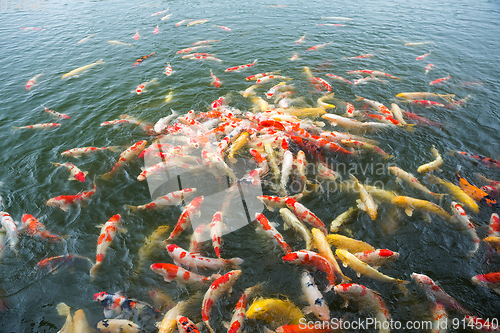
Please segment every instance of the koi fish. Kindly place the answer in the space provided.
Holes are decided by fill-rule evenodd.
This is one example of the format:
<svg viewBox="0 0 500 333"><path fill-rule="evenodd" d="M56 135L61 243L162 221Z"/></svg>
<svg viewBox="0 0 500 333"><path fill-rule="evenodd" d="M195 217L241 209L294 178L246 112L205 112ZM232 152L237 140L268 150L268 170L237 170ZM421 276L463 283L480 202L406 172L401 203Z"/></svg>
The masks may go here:
<svg viewBox="0 0 500 333"><path fill-rule="evenodd" d="M0 221L2 226L5 230L7 234L7 238L9 242L9 245L12 250L17 253L17 251L15 248L18 242L18 235L17 226L16 222L12 219L11 215L6 212L0 212Z"/></svg>
<svg viewBox="0 0 500 333"><path fill-rule="evenodd" d="M133 145L128 148L120 154L120 156L118 160L110 172L104 174L99 177L105 180L110 180L114 176L115 172L125 165L125 163L132 161L135 157L139 155L145 147L147 143L146 139L137 142Z"/></svg>
<svg viewBox="0 0 500 333"><path fill-rule="evenodd" d="M202 312L202 320L212 333L215 331L211 328L209 321L210 317L210 313L212 308L220 297L227 291L231 292L232 287L242 273L241 270L234 270L227 273L213 282L205 294L203 299Z"/></svg>
<svg viewBox="0 0 500 333"><path fill-rule="evenodd" d="M381 71L369 70L355 70L353 71L349 71L348 74L358 74L363 75L365 74L374 77L383 77L395 79L399 80L402 79Z"/></svg>
<svg viewBox="0 0 500 333"><path fill-rule="evenodd" d="M366 55L362 55L353 57L344 57L344 59L350 59L348 60L355 59L362 59L369 58L375 56L372 54L364 54Z"/></svg>
<svg viewBox="0 0 500 333"><path fill-rule="evenodd" d="M416 121L421 124L429 126L441 127L444 125L443 124L436 122L430 120L415 113L414 113L407 111L403 111L404 115L411 119L412 119Z"/></svg>
<svg viewBox="0 0 500 333"><path fill-rule="evenodd" d="M83 172L77 167L74 164L70 163L62 163L64 164L56 163L52 162L52 164L58 167L64 166L65 167L70 170L70 178L67 179L70 180L77 180L80 182L84 182L86 177L88 173L87 171Z"/></svg>
<svg viewBox="0 0 500 333"><path fill-rule="evenodd" d="M213 247L216 254L218 258L221 258L222 235L223 224L222 219L222 215L221 211L217 211L212 217L212 221L210 225L210 231L212 242Z"/></svg>
<svg viewBox="0 0 500 333"><path fill-rule="evenodd" d="M263 195L257 197L266 207L269 211L274 211L275 208L282 208L286 207L285 201L291 197L283 197L273 196ZM298 196L294 196L297 200L301 200L299 199L304 195L300 194Z"/></svg>
<svg viewBox="0 0 500 333"><path fill-rule="evenodd" d="M339 125L340 126L349 129L354 129L372 131L387 127L389 125L385 123L367 122L362 122L347 118L334 114L327 113L321 116L323 118L330 121L333 126Z"/></svg>
<svg viewBox="0 0 500 333"><path fill-rule="evenodd" d="M196 192L196 188L186 188L181 190L180 190L169 193L168 194L157 198L153 201L147 204L138 206L125 205L125 207L129 209L132 213L138 210L154 210L163 208L169 206L179 205L186 199L192 195Z"/></svg>
<svg viewBox="0 0 500 333"><path fill-rule="evenodd" d="M272 323L277 325L284 324L299 325L305 318L300 309L294 304L288 300L283 301L283 300L275 298L270 298L266 299L259 299L254 301L246 312L248 318L251 319L263 320L269 323Z"/></svg>
<svg viewBox="0 0 500 333"><path fill-rule="evenodd" d="M500 272L495 272L486 274L478 275L477 275L471 278L471 281L476 285L492 289L493 290L498 294L500 294Z"/></svg>
<svg viewBox="0 0 500 333"><path fill-rule="evenodd" d="M77 42L78 43L84 43L86 42L96 35L98 34L96 33L94 34L93 34L84 38Z"/></svg>
<svg viewBox="0 0 500 333"><path fill-rule="evenodd" d="M259 85L270 81L275 79L290 80L291 78L286 77L279 75L270 75L262 77L258 79L257 78L256 84Z"/></svg>
<svg viewBox="0 0 500 333"><path fill-rule="evenodd" d="M473 198L472 198L458 186L450 182L433 175L427 175L427 181L433 184L440 184L445 187L448 192L458 201L463 205L470 209L475 213L479 213L479 206Z"/></svg>
<svg viewBox="0 0 500 333"><path fill-rule="evenodd" d="M391 111L394 116L395 119L398 120L401 125L407 125L406 121L404 120L402 112L398 105L396 103L392 103L391 106Z"/></svg>
<svg viewBox="0 0 500 333"><path fill-rule="evenodd" d="M46 205L50 207L58 207L65 211L67 210L70 205L74 204L83 203L89 200L95 193L97 189L94 182L94 186L92 190L80 193L76 195L63 195L52 198L47 201Z"/></svg>
<svg viewBox="0 0 500 333"><path fill-rule="evenodd" d="M451 215L444 210L444 209L437 205L431 202L427 201L404 196L395 196L390 202L394 204L403 208L405 208L405 212L408 216L412 216L413 210L417 209L425 211L427 213L433 213L442 217L447 220L451 219Z"/></svg>
<svg viewBox="0 0 500 333"><path fill-rule="evenodd" d="M360 196L361 199L356 200L359 209L366 211L372 220L376 220L378 206L375 203L372 197L366 190L364 187L357 179L354 175L350 174L350 179L354 181L358 189Z"/></svg>
<svg viewBox="0 0 500 333"><path fill-rule="evenodd" d="M348 266L356 272L358 276L363 275L379 281L388 282L399 284L408 284L409 281L398 279L393 278L383 274L362 261L357 258L356 256L345 250L340 248L336 249L335 253L340 259L343 262L344 266Z"/></svg>
<svg viewBox="0 0 500 333"><path fill-rule="evenodd" d="M182 20L179 22L175 24L175 26L179 26L189 21L192 21L192 19L185 19L183 20Z"/></svg>
<svg viewBox="0 0 500 333"><path fill-rule="evenodd" d="M286 186L288 182L288 179L291 173L293 165L294 158L292 152L288 150L284 150L286 151L283 153L282 166L281 174L280 187L280 194L284 196L287 194Z"/></svg>
<svg viewBox="0 0 500 333"><path fill-rule="evenodd" d="M303 43L305 40L306 34L305 34L294 43L298 44Z"/></svg>
<svg viewBox="0 0 500 333"><path fill-rule="evenodd" d="M106 319L97 323L95 327L99 332L104 333L113 333L117 332L130 333L139 333L143 331L140 326L129 320L123 319Z"/></svg>
<svg viewBox="0 0 500 333"><path fill-rule="evenodd" d="M69 254L65 255L57 256L43 259L38 262L35 268L38 269L47 269L50 273L55 272L60 269L73 266L82 263L93 265L92 261L89 258L77 255Z"/></svg>
<svg viewBox="0 0 500 333"><path fill-rule="evenodd" d="M271 239L272 239L275 244L282 248L285 253L287 254L293 251L291 249L288 245L284 240L282 235L270 224L268 220L264 215L260 213L256 213L255 218L256 221L261 225L262 229L267 236Z"/></svg>
<svg viewBox="0 0 500 333"><path fill-rule="evenodd" d="M431 54L431 52L428 53L420 56L419 55L416 59L417 61L421 60L425 58Z"/></svg>
<svg viewBox="0 0 500 333"><path fill-rule="evenodd" d="M134 39L134 40L138 40L140 37L138 30L135 32Z"/></svg>
<svg viewBox="0 0 500 333"><path fill-rule="evenodd" d="M471 184L464 178L459 174L461 168L460 165L455 176L462 190L475 200L480 202L489 206L497 206L497 201L493 198L487 193L475 186Z"/></svg>
<svg viewBox="0 0 500 333"><path fill-rule="evenodd" d="M431 152L436 159L433 161L426 164L420 166L417 170L417 172L423 173L427 172L431 172L435 170L439 170L443 163L443 160L437 149L436 149L434 145L432 146Z"/></svg>
<svg viewBox="0 0 500 333"><path fill-rule="evenodd" d="M212 47L209 45L200 45L198 46L191 47L183 49L182 49L176 52L176 54L187 53L201 48L208 47Z"/></svg>
<svg viewBox="0 0 500 333"><path fill-rule="evenodd" d="M139 256L137 268L134 272L134 278L138 275L143 266L144 261L155 253L164 248L164 242L167 237L169 233L169 226L160 226L149 236L148 236L144 242L144 245L140 247L138 252Z"/></svg>
<svg viewBox="0 0 500 333"><path fill-rule="evenodd" d="M406 46L417 46L429 44L434 44L434 42L430 41L432 42L421 42L409 43L403 44Z"/></svg>
<svg viewBox="0 0 500 333"><path fill-rule="evenodd" d="M287 254L282 258L284 262L288 262L308 266L326 273L330 286L325 290L330 291L334 286L337 279L335 272L335 270L330 262L322 256L314 252L306 250L301 250Z"/></svg>
<svg viewBox="0 0 500 333"><path fill-rule="evenodd" d="M381 83L386 84L387 82L388 81L379 78L373 77L366 77L364 78L358 79L353 82L354 85L366 84L367 83L376 81Z"/></svg>
<svg viewBox="0 0 500 333"><path fill-rule="evenodd" d="M451 76L448 73L448 76L443 78L437 79L433 81L430 82L429 85L435 85L440 84L449 80L450 78L451 80Z"/></svg>
<svg viewBox="0 0 500 333"><path fill-rule="evenodd" d="M78 77L79 75L87 70L92 67L99 64L104 64L103 59L101 59L96 62L85 66L80 67L69 72L63 75L62 78L63 79L70 77Z"/></svg>
<svg viewBox="0 0 500 333"><path fill-rule="evenodd" d="M257 59L255 59L254 62L250 63L251 64L241 65L237 66L228 68L224 71L226 72L231 72L240 71L246 69L255 65L256 63L257 65Z"/></svg>
<svg viewBox="0 0 500 333"><path fill-rule="evenodd" d="M23 27L19 29L24 30L39 30L41 31L45 29L34 27Z"/></svg>
<svg viewBox="0 0 500 333"><path fill-rule="evenodd" d="M66 119L70 119L70 117L68 115L59 113L59 112L54 111L49 109L45 107L44 108L46 112L55 116L59 118Z"/></svg>
<svg viewBox="0 0 500 333"><path fill-rule="evenodd" d="M35 86L38 80L44 73L43 72L39 74L34 76L34 77L29 80L28 81L25 85L26 90L28 91L34 86Z"/></svg>
<svg viewBox="0 0 500 333"><path fill-rule="evenodd" d="M335 75L327 73L328 74L324 74L327 76L331 78L336 80L336 81L348 83L348 84L352 84L354 83L342 77Z"/></svg>
<svg viewBox="0 0 500 333"><path fill-rule="evenodd" d="M303 271L301 281L302 292L309 305L309 306L302 310L307 314L313 312L319 320L326 321L330 321L330 313L329 308L325 301L323 296L317 287L311 275L307 271Z"/></svg>
<svg viewBox="0 0 500 333"><path fill-rule="evenodd" d="M228 333L241 333L243 323L246 317L246 310L247 302L250 297L256 290L256 289L260 288L260 284L255 286L251 287L245 289L237 303L231 320L229 325L225 326L228 328Z"/></svg>
<svg viewBox="0 0 500 333"><path fill-rule="evenodd" d="M198 327L188 318L184 316L177 316L177 321L178 329L180 333L200 333L200 331Z"/></svg>
<svg viewBox="0 0 500 333"><path fill-rule="evenodd" d="M169 19L172 15L172 13L168 14L161 18L162 21L165 20Z"/></svg>
<svg viewBox="0 0 500 333"><path fill-rule="evenodd" d="M423 289L427 296L430 300L435 301L443 305L449 309L452 310L458 311L466 316L471 314L467 310L462 307L459 303L448 294L432 280L429 276L422 274L412 273L411 278Z"/></svg>
<svg viewBox="0 0 500 333"><path fill-rule="evenodd" d="M473 96L470 95L468 95L462 99L460 99L456 101L454 101L446 105L445 104L445 108L450 109L455 109L462 106Z"/></svg>
<svg viewBox="0 0 500 333"><path fill-rule="evenodd" d="M181 265L185 267L194 269L201 268L215 269L219 269L227 267L235 267L241 265L243 262L243 260L239 258L226 259L216 258L210 258L204 257L196 253L191 253L186 251L178 246L174 244L168 244L167 249L168 253L173 260L176 265Z"/></svg>
<svg viewBox="0 0 500 333"><path fill-rule="evenodd" d="M376 249L378 250L354 253L354 256L363 262L375 268L376 269L381 266L399 258L399 253L386 249Z"/></svg>
<svg viewBox="0 0 500 333"><path fill-rule="evenodd" d="M434 68L434 64L430 63L427 65L426 64L425 71L425 75L427 75L430 70Z"/></svg>
<svg viewBox="0 0 500 333"><path fill-rule="evenodd" d="M451 207L453 214L454 218L449 221L462 230L465 230L473 240L474 244L474 248L469 252L469 256L473 256L479 248L480 242L479 236L478 238L474 225L470 222L468 217L465 211L462 206L455 202L451 202Z"/></svg>
<svg viewBox="0 0 500 333"><path fill-rule="evenodd" d="M150 15L152 16L156 16L164 13L168 11L169 9L168 7L167 9L159 12L157 12L153 14Z"/></svg>
<svg viewBox="0 0 500 333"><path fill-rule="evenodd" d="M328 43L320 44L313 46L306 50L306 51L310 51L317 50L321 49L328 45L332 43L333 42L326 42ZM304 36L305 38L305 35Z"/></svg>
<svg viewBox="0 0 500 333"><path fill-rule="evenodd" d="M215 26L220 28L226 31L231 31L231 29L225 26L219 25L217 26L216 24Z"/></svg>
<svg viewBox="0 0 500 333"><path fill-rule="evenodd" d="M133 299L128 298L118 293L114 294L110 294L104 291L93 294L93 299L101 304L104 308L104 315L106 318L110 318L118 316L121 318L129 318L134 315L143 314L141 313L152 315L156 317L161 314L158 310L154 308L150 305L144 302Z"/></svg>
<svg viewBox="0 0 500 333"><path fill-rule="evenodd" d="M211 85L212 85L217 88L219 88L222 84L221 80L213 74L212 70L210 70L210 73L212 78Z"/></svg>
<svg viewBox="0 0 500 333"><path fill-rule="evenodd" d="M392 118L392 114L390 110L384 105L383 104L376 101L367 99L356 95L356 101L362 101L374 108L376 111L387 116L391 116Z"/></svg>
<svg viewBox="0 0 500 333"><path fill-rule="evenodd" d="M482 155L469 153L461 151L454 152L469 159L475 162L478 162L485 166L489 167L500 168L500 161Z"/></svg>
<svg viewBox="0 0 500 333"><path fill-rule="evenodd" d="M110 147L101 147L103 148L93 147L73 148L74 149L67 150L61 153L62 156L66 156L70 157L79 158L84 155L89 155L93 153L93 152L109 150L115 152L117 151L122 147L118 146L112 146Z"/></svg>
<svg viewBox="0 0 500 333"><path fill-rule="evenodd" d="M379 332L387 333L391 330L385 328L391 319L389 312L385 303L378 293L360 284L351 283L349 284L338 284L334 289L336 294L340 295L346 302L353 301L359 303L359 307L371 313L380 324Z"/></svg>
<svg viewBox="0 0 500 333"><path fill-rule="evenodd" d="M274 75L279 73L279 71L276 71L272 72L267 72L253 75L246 77L247 82L248 81L252 80L256 80L266 76Z"/></svg>
<svg viewBox="0 0 500 333"><path fill-rule="evenodd" d="M175 281L181 287L187 284L192 285L202 285L206 283L210 282L220 277L220 274L215 274L210 277L202 276L189 271L181 267L172 264L166 263L155 263L150 266L151 270L157 274L163 276L166 282L171 282Z"/></svg>
<svg viewBox="0 0 500 333"><path fill-rule="evenodd" d="M159 31L159 26L157 25L153 31L154 34L157 34Z"/></svg>
<svg viewBox="0 0 500 333"><path fill-rule="evenodd" d="M500 219L497 213L492 213L489 224L488 236L493 237L500 237Z"/></svg>
<svg viewBox="0 0 500 333"><path fill-rule="evenodd" d="M135 61L133 65L133 69L134 68L138 66L145 60L153 56L155 56L156 52L153 52L147 55L143 56Z"/></svg>
<svg viewBox="0 0 500 333"><path fill-rule="evenodd" d="M57 127L61 126L61 124L57 123L41 123L43 124L38 124L23 126L19 127L13 126L13 131L15 131L21 129L45 129Z"/></svg>
<svg viewBox="0 0 500 333"><path fill-rule="evenodd" d="M334 233L338 232L341 226L355 215L358 211L358 209L351 206L348 210L338 216L331 222L330 227L330 232Z"/></svg>
<svg viewBox="0 0 500 333"><path fill-rule="evenodd" d="M452 102L455 95L453 94L440 94L425 92L409 92L405 93L400 93L395 96L399 98L411 100L422 100L436 98L443 99L449 102Z"/></svg>
<svg viewBox="0 0 500 333"><path fill-rule="evenodd" d="M198 19L200 20L196 20L188 23L187 25L188 27L191 26L199 24L205 23L209 21L209 19Z"/></svg>
<svg viewBox="0 0 500 333"><path fill-rule="evenodd" d="M145 82L137 86L136 90L134 91L138 94L136 95L139 95L144 92L147 92L146 87L152 84L158 83L156 82L159 81L155 78L154 77L151 81ZM134 92L133 90L132 93Z"/></svg>
<svg viewBox="0 0 500 333"><path fill-rule="evenodd" d="M286 205L301 221L321 230L326 236L328 233L324 224L318 217L303 205L298 202L293 198L288 198L285 202Z"/></svg>
<svg viewBox="0 0 500 333"><path fill-rule="evenodd" d="M126 230L120 227L121 217L119 214L115 214L101 227L101 232L97 242L96 257L96 262L90 271L90 276L92 280L94 280L103 263L105 257L108 249L112 242L115 236L117 231L126 232Z"/></svg>
<svg viewBox="0 0 500 333"><path fill-rule="evenodd" d="M171 241L177 237L184 230L190 225L191 221L190 222L191 216L196 215L200 216L200 209L205 197L201 196L195 198L185 207L178 220L178 221L169 237L168 236L167 242Z"/></svg>
<svg viewBox="0 0 500 333"><path fill-rule="evenodd" d="M29 236L36 237L46 240L52 243L58 243L62 242L62 238L60 236L53 234L46 230L44 225L40 222L33 216L29 214L24 214L22 217L22 225L18 231L26 231Z"/></svg>
<svg viewBox="0 0 500 333"><path fill-rule="evenodd" d="M353 148L357 148L364 149L377 152L379 154L385 158L392 158L393 156L388 154L380 148L376 146L369 143L356 140L346 140L344 139L340 141L345 145L345 146Z"/></svg>
<svg viewBox="0 0 500 333"><path fill-rule="evenodd" d="M335 24L328 23L324 24L315 24L318 26L332 26L345 27L345 25L339 24Z"/></svg>
<svg viewBox="0 0 500 333"><path fill-rule="evenodd" d="M389 167L389 171L398 178L403 180L407 182L410 186L411 187L419 190L425 193L433 196L437 198L441 198L443 196L448 194L441 194L435 193L431 191L423 185L411 174L397 167L393 166L394 167Z"/></svg>
<svg viewBox="0 0 500 333"><path fill-rule="evenodd" d="M300 57L298 53L295 53L290 59L291 61L295 61L300 59Z"/></svg>

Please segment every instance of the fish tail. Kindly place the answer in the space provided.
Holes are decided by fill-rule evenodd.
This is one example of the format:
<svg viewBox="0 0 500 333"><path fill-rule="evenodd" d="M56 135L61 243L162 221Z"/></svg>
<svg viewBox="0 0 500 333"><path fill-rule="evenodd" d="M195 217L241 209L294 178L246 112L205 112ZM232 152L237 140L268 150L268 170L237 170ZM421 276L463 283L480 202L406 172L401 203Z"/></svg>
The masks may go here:
<svg viewBox="0 0 500 333"><path fill-rule="evenodd" d="M98 64L104 63L103 60L104 59L101 59L99 60L95 63L100 63Z"/></svg>
<svg viewBox="0 0 500 333"><path fill-rule="evenodd" d="M455 94L447 94L449 95L444 95L440 97L447 101L451 103L454 101Z"/></svg>
<svg viewBox="0 0 500 333"><path fill-rule="evenodd" d="M356 95L355 94L356 98L354 101L361 101L364 99L360 96Z"/></svg>
<svg viewBox="0 0 500 333"><path fill-rule="evenodd" d="M215 333L215 332L211 327L208 320L206 321L204 321L204 323L207 327L211 333Z"/></svg>
<svg viewBox="0 0 500 333"><path fill-rule="evenodd" d="M405 126L407 131L414 132L415 130L415 125L417 124L406 124Z"/></svg>
<svg viewBox="0 0 500 333"><path fill-rule="evenodd" d="M13 126L13 127L12 131L16 131L20 129L20 127Z"/></svg>
<svg viewBox="0 0 500 333"><path fill-rule="evenodd" d="M100 177L98 178L106 181L109 181L113 176L113 174L109 172L107 173L106 173L102 175L98 176Z"/></svg>
<svg viewBox="0 0 500 333"><path fill-rule="evenodd" d="M129 209L130 211L130 213L135 213L137 210L137 206L128 205L124 205L125 210L126 209Z"/></svg>
<svg viewBox="0 0 500 333"><path fill-rule="evenodd" d="M244 261L243 259L239 258L233 258L226 261L229 262L233 267L238 268Z"/></svg>
<svg viewBox="0 0 500 333"><path fill-rule="evenodd" d="M58 313L60 316L64 316L66 317L70 315L70 307L64 303L62 302L56 306L56 309Z"/></svg>
<svg viewBox="0 0 500 333"><path fill-rule="evenodd" d="M102 262L97 262L90 270L89 274L91 278L91 281L94 281L96 276L102 265Z"/></svg>
<svg viewBox="0 0 500 333"><path fill-rule="evenodd" d="M441 183L440 180L437 176L429 174L426 179L429 183L434 184L439 184Z"/></svg>
<svg viewBox="0 0 500 333"><path fill-rule="evenodd" d="M448 194L432 193L433 196L438 199L443 198L443 197L448 195Z"/></svg>
<svg viewBox="0 0 500 333"><path fill-rule="evenodd" d="M403 285L411 283L410 282L410 281L398 279L397 278L395 282L399 285Z"/></svg>
<svg viewBox="0 0 500 333"><path fill-rule="evenodd" d="M112 152L117 152L122 150L122 147L120 146L109 146L111 147L107 147L107 150L114 151Z"/></svg>

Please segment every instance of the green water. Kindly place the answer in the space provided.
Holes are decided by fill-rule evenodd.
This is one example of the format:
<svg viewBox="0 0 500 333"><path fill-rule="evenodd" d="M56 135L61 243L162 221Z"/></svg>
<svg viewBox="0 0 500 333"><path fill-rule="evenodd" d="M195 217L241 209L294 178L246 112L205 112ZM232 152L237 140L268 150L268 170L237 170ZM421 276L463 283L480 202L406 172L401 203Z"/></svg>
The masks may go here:
<svg viewBox="0 0 500 333"><path fill-rule="evenodd" d="M73 207L67 212L44 205L49 198L91 189L93 176L110 171L120 153L101 152L76 160L59 156L62 151L77 147L128 146L140 140L154 140L136 126L100 127L100 123L127 114L153 124L173 109L185 114L188 110L206 111L217 97L231 93L230 105L245 112L253 105L238 93L250 85L245 76L279 69L282 75L293 78L297 95L312 105L321 94L315 93L301 70L305 66L331 83L337 99L352 102L357 94L389 106L399 92L425 91L456 94L457 98L472 96L464 107L454 110L401 106L439 123L443 127L416 126L415 131L389 130L366 136L379 141L379 146L395 158L390 162L415 175L417 167L431 160L430 148L435 144L445 161L440 177L453 181L457 165L462 165L462 175L473 181L476 171L498 181L500 172L445 153L450 149L472 152L499 159L498 111L500 78L499 5L495 0L430 2L302 1L293 3L164 1L148 3L121 1L48 1L45 10L20 11L11 7L0 13L0 65L2 108L0 112L0 193L4 209L18 222L25 213L38 217L51 232L68 236L63 244L49 244L21 235L17 256L7 249L0 263L0 284L10 308L0 314L0 332L56 332L65 324L54 308L61 301L76 309L84 309L91 325L103 319L102 306L92 299L94 292L119 292L150 303L146 290L160 288L179 302L195 292L194 288L181 289L144 268L137 280L132 280L142 242L160 225L174 225L182 209L128 214L123 204L144 204L151 200L147 184L136 180L143 162L129 163L120 175L108 182L97 181L98 192L84 208ZM471 284L471 276L500 270L500 259L483 243L473 259L465 256L473 242L436 216L429 225L418 212L409 218L401 211L395 219L392 205L380 204L379 218L374 222L365 214L359 214L343 233L378 247L400 252L400 259L380 271L387 275L409 280L412 272L427 274L473 314L485 318L500 318L500 297L490 290ZM272 251L250 225L224 237L223 256L244 258L243 273L230 297L225 296L212 312L212 326L223 332L222 321L228 321L242 289L266 281L264 297L285 295L301 307L305 305L300 299L300 267L283 263L279 251ZM76 267L73 275L67 270L48 275L33 270L37 262L43 258L70 253L94 258L100 225L119 212L129 233L117 235L95 282L89 282L88 267ZM381 294L394 320L406 321L429 319L428 300L413 281L406 296L389 284L359 277L346 267L345 274ZM378 163L387 163L375 154L363 154L362 158L335 160L359 166L355 172L361 181L380 181L385 188L409 196L425 198L421 193L396 183L384 167L380 173ZM356 195L325 191L308 196L301 202L326 223L355 204ZM359 69L382 70L403 79L352 87L327 79L326 72L354 79L345 72ZM186 60L175 52L197 41L220 38L221 42L200 51L214 53L223 63ZM340 297L332 292L325 295L332 317L354 319L367 316L354 304L344 309ZM42 105L72 117L56 129L12 131L12 127L55 121L43 111ZM69 182L66 170L54 168L50 162L72 162L91 176L85 183ZM482 206L480 214L471 214L480 238L486 237L489 218L494 209ZM93 67L76 79L60 80L63 74L101 59L106 63ZM305 246L293 232L277 227L295 251ZM131 93L140 83L156 78L160 81L141 96ZM225 68L250 63L257 58L259 64L241 73L225 73ZM186 19L210 19L206 24L175 27L176 22ZM452 80L440 86L430 87L427 82L450 74ZM224 84L219 90L210 85L210 68ZM42 72L38 85L27 91L24 86L29 79ZM168 8L173 17L163 21L151 14ZM247 332L262 331L262 322L247 321ZM131 67L135 60L153 52L157 54L136 68ZM172 261L163 251L147 263ZM333 43L318 51L306 52L307 47L328 42ZM277 213L263 212L270 220L284 224ZM195 322L201 321L199 307L188 312ZM175 72L170 78L161 73L169 62ZM188 249L189 231L176 244ZM107 40L117 40L135 45L131 47L108 44ZM361 60L342 59L370 53L375 57ZM350 17L351 21L321 20L331 16ZM403 46L407 42L434 42L417 47ZM321 290L325 288L324 275L315 274ZM163 103L170 89L175 93L171 103ZM260 97L274 84L269 83L257 91ZM214 256L210 243L204 245L205 255ZM428 62L436 65L425 77L424 68ZM440 204L448 211L451 199L446 197ZM415 57L431 52L428 58L416 62ZM344 27L316 25L324 23L341 23ZM297 51L302 60L288 60ZM306 33L305 44L294 43ZM437 193L444 189L424 183ZM44 30L20 30L24 27L38 27ZM212 25L228 26L230 33ZM95 33L86 43L76 42ZM154 330L152 323L145 323L148 331ZM132 39L137 29L142 38ZM462 85L468 82L482 82L478 85ZM370 167L363 175L359 167ZM396 222L384 229L391 218ZM160 33L152 34L157 24Z"/></svg>

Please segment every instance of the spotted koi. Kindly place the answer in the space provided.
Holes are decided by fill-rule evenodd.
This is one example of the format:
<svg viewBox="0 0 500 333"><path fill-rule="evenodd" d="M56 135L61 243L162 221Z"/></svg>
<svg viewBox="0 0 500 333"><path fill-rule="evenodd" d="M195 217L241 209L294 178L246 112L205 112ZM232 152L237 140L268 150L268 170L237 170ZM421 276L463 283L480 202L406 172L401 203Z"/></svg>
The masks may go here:
<svg viewBox="0 0 500 333"><path fill-rule="evenodd" d="M19 231L25 231L29 236L36 237L46 240L52 243L58 243L62 242L62 238L60 236L53 234L46 230L44 225L40 222L33 216L29 214L24 214L22 217L22 225L19 229Z"/></svg>
<svg viewBox="0 0 500 333"><path fill-rule="evenodd" d="M157 274L162 276L166 282L171 282L175 281L181 287L187 284L190 285L200 285L205 284L214 280L220 276L219 274L215 274L211 277L208 277L196 274L176 265L171 264L167 263L155 263L150 266L151 270Z"/></svg>
<svg viewBox="0 0 500 333"><path fill-rule="evenodd" d="M255 218L255 219L261 226L265 234L274 241L275 244L282 248L286 255L287 254L292 252L292 251L290 247L288 245L284 240L282 235L270 224L268 220L264 215L260 213L256 213Z"/></svg>
<svg viewBox="0 0 500 333"><path fill-rule="evenodd" d="M334 286L337 279L334 268L330 262L326 259L320 255L314 252L307 250L301 250L289 253L282 258L284 262L288 262L303 265L325 272L330 285L326 290L331 290Z"/></svg>
<svg viewBox="0 0 500 333"><path fill-rule="evenodd" d="M153 52L140 58L136 60L134 64L133 65L134 68L138 66L144 61L149 58L153 56L157 53Z"/></svg>
<svg viewBox="0 0 500 333"><path fill-rule="evenodd" d="M52 162L52 164L58 167L62 166L67 168L70 172L70 176L67 180L76 180L80 182L84 182L86 177L88 173L87 171L82 172L78 167L71 163L58 163Z"/></svg>
<svg viewBox="0 0 500 333"><path fill-rule="evenodd" d="M167 242L171 241L179 236L181 232L185 230L189 226L191 222L191 216L196 215L200 216L200 209L205 197L201 196L193 199L185 208L181 214L176 225L175 225L174 229L167 240Z"/></svg>
<svg viewBox="0 0 500 333"><path fill-rule="evenodd" d="M228 267L233 267L241 265L244 261L242 259L238 258L227 259L203 257L197 253L191 253L186 251L178 246L174 244L168 244L167 247L168 254L171 256L175 264L184 266L184 267L196 269L199 268L218 269Z"/></svg>
<svg viewBox="0 0 500 333"><path fill-rule="evenodd" d="M120 154L120 156L118 160L113 167L111 171L100 176L101 179L107 180L111 179L117 171L125 165L125 163L130 162L144 150L147 143L146 139L137 142L133 145L128 148Z"/></svg>
<svg viewBox="0 0 500 333"><path fill-rule="evenodd" d="M111 244L116 235L117 230L118 231L121 220L121 216L118 214L114 215L102 226L100 235L97 242L96 257L96 261L95 265L91 268L90 273L91 279L94 280L98 272L103 264L104 259Z"/></svg>
<svg viewBox="0 0 500 333"><path fill-rule="evenodd" d="M155 315L153 316L156 317L161 316L161 312L153 307L147 303L133 299L128 298L118 293L114 294L110 294L104 291L93 294L94 301L99 302L104 308L104 314L106 318L116 317L117 316L129 318L136 314L142 313Z"/></svg>
<svg viewBox="0 0 500 333"><path fill-rule="evenodd" d="M80 193L76 195L63 195L52 198L47 201L45 205L52 207L58 207L65 211L67 210L69 206L74 204L83 203L87 201L95 194L97 189L94 181L94 186L92 190L87 191Z"/></svg>
<svg viewBox="0 0 500 333"><path fill-rule="evenodd" d="M154 210L159 209L170 206L178 205L182 203L182 201L186 199L192 195L196 192L196 188L186 188L181 190L172 192L158 198L151 202L147 204L138 206L134 206L126 205L125 207L131 210L132 213L138 210Z"/></svg>
<svg viewBox="0 0 500 333"><path fill-rule="evenodd" d="M240 71L248 68L253 66L257 64L257 59L255 59L254 62L253 62L249 64L241 65L233 67L228 68L224 71L227 72L231 72Z"/></svg>

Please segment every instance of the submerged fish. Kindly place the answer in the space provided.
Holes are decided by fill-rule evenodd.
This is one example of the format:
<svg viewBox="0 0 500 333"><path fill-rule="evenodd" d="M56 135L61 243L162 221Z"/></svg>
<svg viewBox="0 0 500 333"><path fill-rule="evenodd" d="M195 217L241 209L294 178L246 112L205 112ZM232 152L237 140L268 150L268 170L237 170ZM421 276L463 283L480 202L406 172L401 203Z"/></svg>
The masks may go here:
<svg viewBox="0 0 500 333"><path fill-rule="evenodd" d="M63 75L62 78L63 79L70 77L78 77L78 75L84 72L90 68L96 65L100 64L104 64L103 59L101 59L96 62L85 66L80 67L69 72Z"/></svg>

